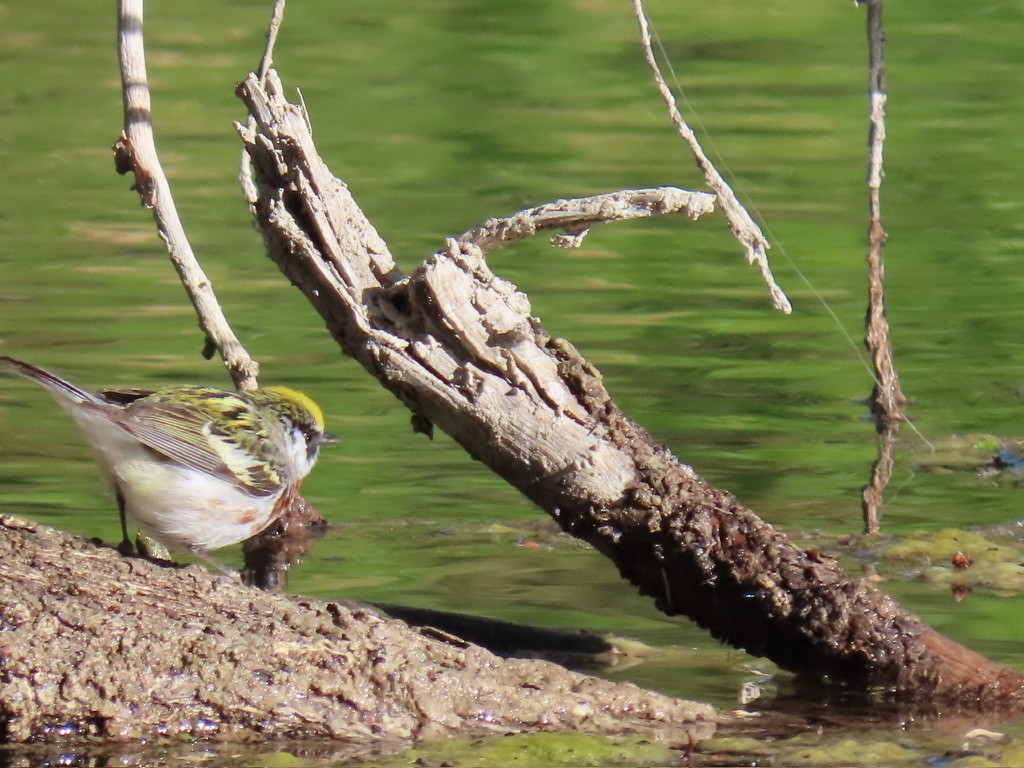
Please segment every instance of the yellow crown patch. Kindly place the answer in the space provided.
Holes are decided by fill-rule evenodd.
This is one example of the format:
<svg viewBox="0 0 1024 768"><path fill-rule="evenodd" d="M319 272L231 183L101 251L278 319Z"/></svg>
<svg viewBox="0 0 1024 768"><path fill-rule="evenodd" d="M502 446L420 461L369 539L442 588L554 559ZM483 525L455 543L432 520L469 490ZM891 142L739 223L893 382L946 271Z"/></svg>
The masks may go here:
<svg viewBox="0 0 1024 768"><path fill-rule="evenodd" d="M318 428L323 429L325 423L322 410L314 400L305 394L296 390L283 386L274 385L263 388L266 391L272 393L297 408L307 412L313 417Z"/></svg>

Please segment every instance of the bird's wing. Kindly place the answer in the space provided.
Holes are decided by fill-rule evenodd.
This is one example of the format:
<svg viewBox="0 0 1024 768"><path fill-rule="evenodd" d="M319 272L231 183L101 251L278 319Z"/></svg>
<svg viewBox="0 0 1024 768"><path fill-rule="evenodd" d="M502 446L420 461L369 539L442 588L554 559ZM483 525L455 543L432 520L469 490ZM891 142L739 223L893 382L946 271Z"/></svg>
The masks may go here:
<svg viewBox="0 0 1024 768"><path fill-rule="evenodd" d="M283 436L277 420L265 418L251 403L234 393L197 387L158 392L130 403L121 410L118 425L147 447L175 462L222 479L255 496L269 496L280 491L287 481L287 467L282 446Z"/></svg>
<svg viewBox="0 0 1024 768"><path fill-rule="evenodd" d="M105 389L97 390L94 394L104 402L117 405L126 405L137 400L154 394L154 390L147 390L131 388L122 388L118 389Z"/></svg>

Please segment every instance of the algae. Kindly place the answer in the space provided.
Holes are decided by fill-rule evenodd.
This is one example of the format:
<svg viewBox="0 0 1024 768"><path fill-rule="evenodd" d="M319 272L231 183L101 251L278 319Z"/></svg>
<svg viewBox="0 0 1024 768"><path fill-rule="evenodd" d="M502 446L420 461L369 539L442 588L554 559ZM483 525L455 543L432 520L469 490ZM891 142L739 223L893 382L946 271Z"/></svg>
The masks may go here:
<svg viewBox="0 0 1024 768"><path fill-rule="evenodd" d="M535 734L489 736L483 738L442 740L378 761L363 763L364 768L401 768L405 766L420 768L444 767L457 768L502 768L506 766L570 767L585 766L650 766L678 764L681 755L666 745L638 737L613 738L569 733L539 733Z"/></svg>
<svg viewBox="0 0 1024 768"><path fill-rule="evenodd" d="M881 557L883 564L911 569L910 575L928 583L960 587L982 588L1005 593L1024 592L1024 553L1018 545L1002 544L979 533L960 529L947 528L933 532L919 532L882 548Z"/></svg>

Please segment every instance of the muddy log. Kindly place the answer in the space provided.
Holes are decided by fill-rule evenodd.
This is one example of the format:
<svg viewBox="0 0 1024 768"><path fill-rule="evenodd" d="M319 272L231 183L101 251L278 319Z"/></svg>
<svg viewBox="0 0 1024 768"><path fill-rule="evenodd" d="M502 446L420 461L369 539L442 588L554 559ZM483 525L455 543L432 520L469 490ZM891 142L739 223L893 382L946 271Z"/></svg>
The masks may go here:
<svg viewBox="0 0 1024 768"><path fill-rule="evenodd" d="M162 567L36 524L0 514L0 741L99 735L127 741L182 735L219 738L320 737L397 747L428 736L567 730L614 734L647 733L683 746L714 731L714 714L709 707L578 674L544 661L505 659L436 630L414 628L365 606L283 597L262 592L200 568Z"/></svg>
<svg viewBox="0 0 1024 768"><path fill-rule="evenodd" d="M237 89L255 120L255 129L238 126L254 170L249 200L271 257L318 310L336 341L412 411L415 428L428 431L435 425L551 515L565 531L591 544L615 563L621 574L669 615L687 615L719 639L798 673L863 688L882 686L905 698L946 699L971 706L1021 700L1024 677L941 637L866 581L846 579L832 558L799 548L727 493L710 486L616 407L597 372L567 341L550 337L532 313L527 296L489 270L481 251L535 231L528 215L490 223L451 240L408 277L398 270L386 246L342 182L335 178L316 152L306 111L284 99L280 81L272 71L263 86L251 75ZM654 204L652 214L674 210L696 216L703 208ZM582 226L576 221L567 234L578 237Z"/></svg>

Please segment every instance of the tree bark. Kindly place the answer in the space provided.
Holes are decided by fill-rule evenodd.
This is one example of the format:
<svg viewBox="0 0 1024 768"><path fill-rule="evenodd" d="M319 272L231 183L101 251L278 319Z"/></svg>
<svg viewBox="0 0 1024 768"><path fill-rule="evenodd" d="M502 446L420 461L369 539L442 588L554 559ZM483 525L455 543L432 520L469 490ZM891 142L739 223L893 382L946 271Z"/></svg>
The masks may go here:
<svg viewBox="0 0 1024 768"><path fill-rule="evenodd" d="M709 707L578 674L544 661L504 659L438 630L412 628L367 606L281 597L256 590L199 568L162 567L24 520L0 516L0 742L99 735L126 741L179 735L224 739L325 737L393 749L430 736L564 730L614 734L643 733L683 746L712 734L716 717Z"/></svg>
<svg viewBox="0 0 1024 768"><path fill-rule="evenodd" d="M411 409L417 426L436 425L551 515L564 530L594 546L665 613L687 615L718 638L796 672L865 688L883 685L903 697L970 704L1020 702L1024 678L942 638L864 580L846 580L833 559L797 547L727 493L711 487L617 408L596 371L567 341L550 337L531 312L528 297L490 271L478 246L454 238L407 277L398 270L386 246L348 192L317 155L305 110L284 100L277 74L271 71L263 86L253 74L238 87L257 127L238 127L252 160L256 191L251 203L271 257L318 310L338 344Z"/></svg>

